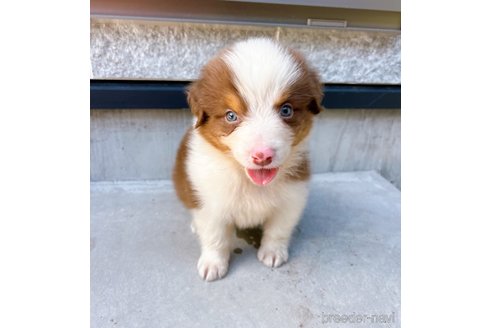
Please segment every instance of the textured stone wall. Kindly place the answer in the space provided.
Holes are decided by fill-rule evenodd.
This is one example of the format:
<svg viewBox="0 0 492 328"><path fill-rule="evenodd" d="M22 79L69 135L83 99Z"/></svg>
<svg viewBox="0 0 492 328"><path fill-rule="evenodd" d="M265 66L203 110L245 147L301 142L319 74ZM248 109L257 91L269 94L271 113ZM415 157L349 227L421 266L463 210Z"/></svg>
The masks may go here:
<svg viewBox="0 0 492 328"><path fill-rule="evenodd" d="M304 53L312 64L320 73L323 82L328 83L400 84L400 32L365 31L313 28L298 28L234 25L208 24L91 18L91 53L92 79L148 79L171 80L191 80L196 79L202 66L220 49L234 41L254 36L271 37Z"/></svg>

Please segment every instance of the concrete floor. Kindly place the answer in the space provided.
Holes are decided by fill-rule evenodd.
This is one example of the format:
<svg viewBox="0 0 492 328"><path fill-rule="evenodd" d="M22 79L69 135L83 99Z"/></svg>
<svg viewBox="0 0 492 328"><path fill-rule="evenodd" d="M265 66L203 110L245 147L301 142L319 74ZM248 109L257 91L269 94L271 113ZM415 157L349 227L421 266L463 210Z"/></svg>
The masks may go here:
<svg viewBox="0 0 492 328"><path fill-rule="evenodd" d="M237 242L242 254L233 253L229 271L225 279L210 283L203 282L196 271L199 249L198 241L189 229L190 216L177 200L169 181L145 182L93 183L91 187L91 324L92 328L107 327L363 327L369 326L400 327L400 191L375 172L317 174L313 177L309 201L302 220L295 233L291 244L289 262L278 269L267 268L256 259L256 249L239 238Z"/></svg>

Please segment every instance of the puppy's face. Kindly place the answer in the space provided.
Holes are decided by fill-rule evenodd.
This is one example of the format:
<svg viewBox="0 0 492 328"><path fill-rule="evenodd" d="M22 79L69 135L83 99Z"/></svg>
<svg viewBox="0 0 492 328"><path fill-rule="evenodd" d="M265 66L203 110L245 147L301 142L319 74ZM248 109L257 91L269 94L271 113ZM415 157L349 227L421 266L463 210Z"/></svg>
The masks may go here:
<svg viewBox="0 0 492 328"><path fill-rule="evenodd" d="M196 127L201 135L216 148L225 153L230 155L241 165L252 182L258 185L265 185L273 180L295 146L308 136L312 123L312 116L320 112L321 87L316 73L309 68L301 55L266 39L253 39L236 44L220 53L204 67L200 78L189 87L188 98L192 111L196 117Z"/></svg>

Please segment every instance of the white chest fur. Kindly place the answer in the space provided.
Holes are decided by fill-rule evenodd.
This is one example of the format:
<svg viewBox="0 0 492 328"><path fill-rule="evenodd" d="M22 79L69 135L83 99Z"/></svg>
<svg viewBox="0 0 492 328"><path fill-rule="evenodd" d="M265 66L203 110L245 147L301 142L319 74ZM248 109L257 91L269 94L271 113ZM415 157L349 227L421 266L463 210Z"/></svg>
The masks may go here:
<svg viewBox="0 0 492 328"><path fill-rule="evenodd" d="M260 225L277 210L282 209L303 207L307 196L307 182L287 180L280 172L276 179L266 186L258 186L249 181L243 168L233 160L226 157L227 155L219 151L205 141L197 132L193 130L188 147L188 159L186 163L190 181L202 204L202 210L211 213L216 219L235 223L235 225L242 228Z"/></svg>

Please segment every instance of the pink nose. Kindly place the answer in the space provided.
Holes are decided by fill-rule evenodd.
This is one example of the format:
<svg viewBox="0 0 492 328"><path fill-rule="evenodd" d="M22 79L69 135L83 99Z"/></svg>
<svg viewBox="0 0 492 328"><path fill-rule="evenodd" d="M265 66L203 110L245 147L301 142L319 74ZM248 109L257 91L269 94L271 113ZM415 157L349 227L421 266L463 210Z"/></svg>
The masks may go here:
<svg viewBox="0 0 492 328"><path fill-rule="evenodd" d="M253 161L256 165L264 166L268 165L272 162L274 155L274 150L270 148L262 147L258 148L253 149L252 153L252 157Z"/></svg>

